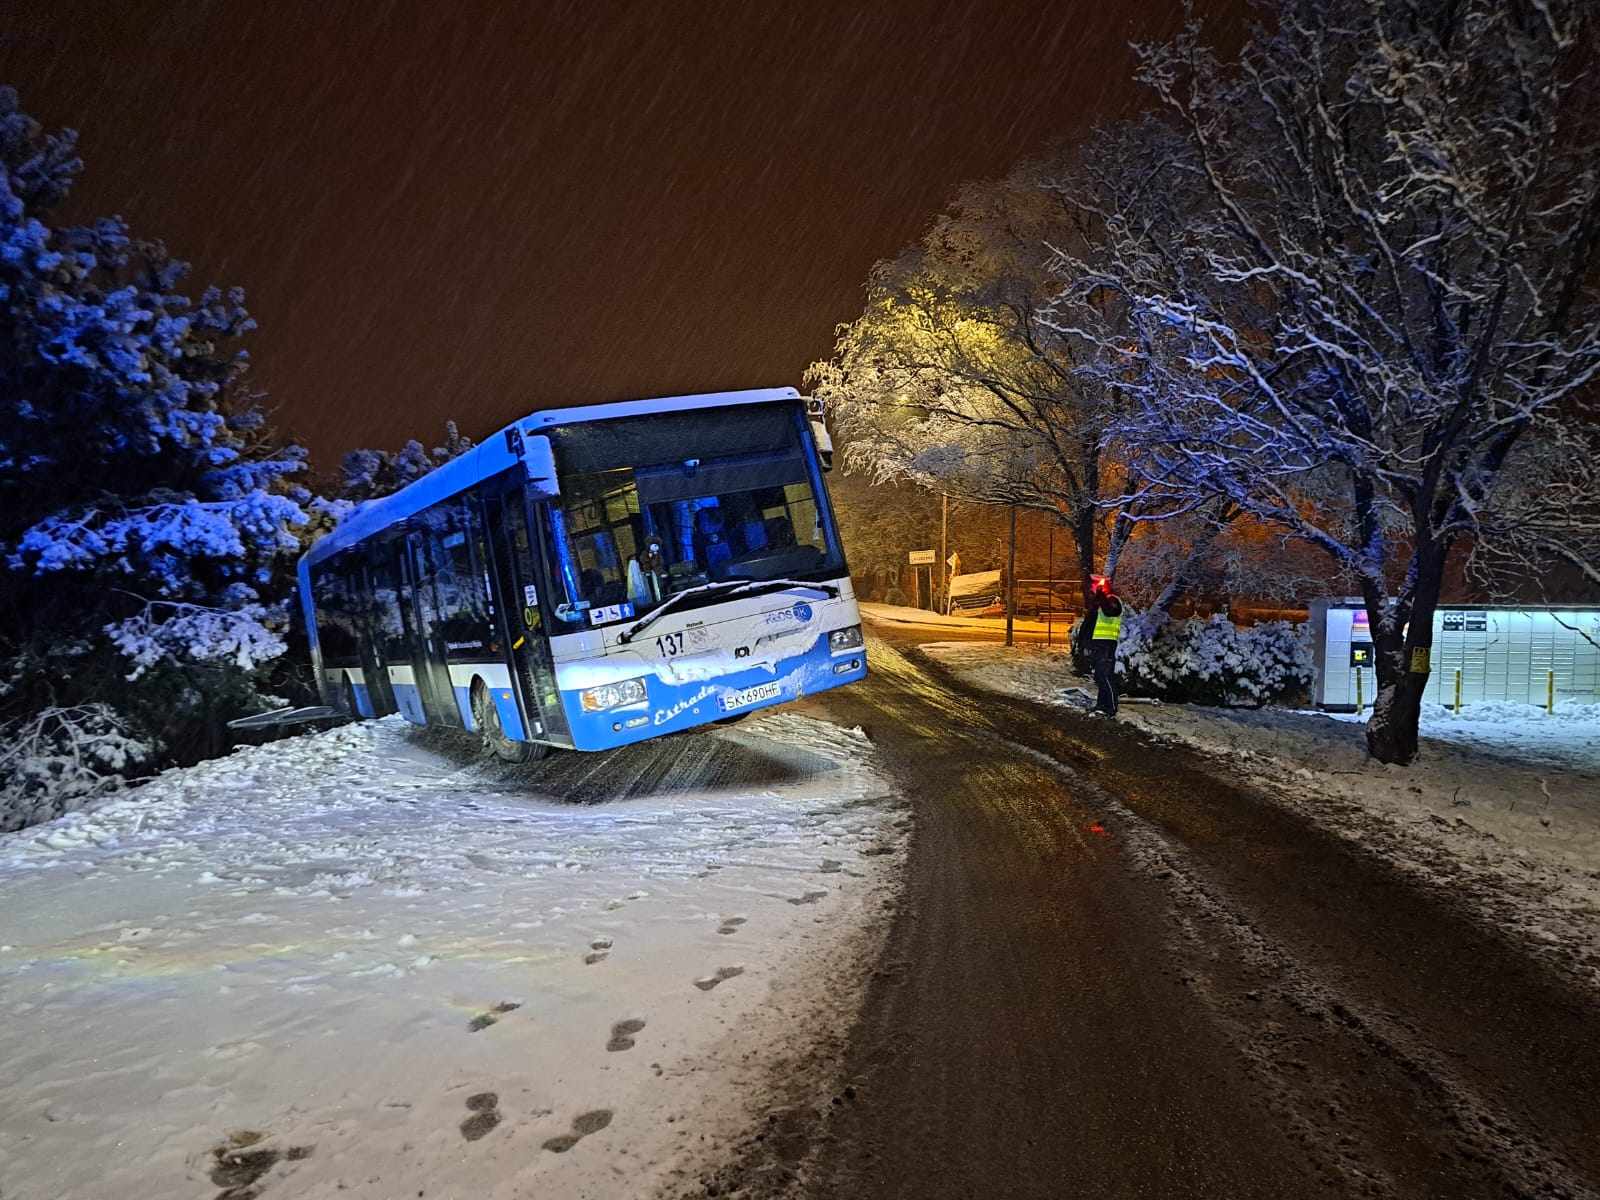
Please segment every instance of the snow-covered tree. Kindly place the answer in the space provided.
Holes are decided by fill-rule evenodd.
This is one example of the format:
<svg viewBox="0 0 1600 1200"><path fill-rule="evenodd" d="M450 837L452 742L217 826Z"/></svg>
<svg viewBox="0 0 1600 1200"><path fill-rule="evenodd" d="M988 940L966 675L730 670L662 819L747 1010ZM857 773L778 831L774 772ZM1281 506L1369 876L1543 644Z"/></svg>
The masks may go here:
<svg viewBox="0 0 1600 1200"><path fill-rule="evenodd" d="M814 393L827 401L842 441L845 466L881 482L906 481L961 499L1041 511L1060 521L1072 546L1085 598L1091 575L1116 558L1130 530L1103 501L1123 490L1100 438L1114 395L1101 379L1079 369L1097 346L1041 323L1038 312L1059 286L1049 271L1049 247L1080 241L1089 222L1046 187L1058 164L1028 161L999 181L967 185L921 243L874 267L863 316L841 329L832 361L814 364L807 376Z"/></svg>
<svg viewBox="0 0 1600 1200"><path fill-rule="evenodd" d="M815 394L828 402L841 438L845 467L880 482L907 481L960 499L1042 512L1061 526L1085 604L1094 573L1116 573L1136 601L1163 612L1184 592L1203 584L1241 583L1264 595L1285 590L1272 570L1278 555L1248 559L1257 542L1228 536L1228 528L1244 511L1219 497L1189 513L1183 528L1160 531L1135 519L1146 501L1129 479L1129 456L1107 430L1115 427L1125 400L1104 369L1122 354L1045 316L1060 287L1052 263L1064 247L1088 254L1103 238L1104 209L1082 199L1104 185L1136 186L1164 163L1163 144L1176 135L1151 125L1023 163L1001 180L967 185L921 243L873 269L863 316L842 328L832 361L815 364L807 376ZM1114 310L1121 302L1107 293L1101 301Z"/></svg>
<svg viewBox="0 0 1600 1200"><path fill-rule="evenodd" d="M398 451L359 449L348 452L342 462L338 495L340 499L357 503L391 494L473 447L472 439L460 433L454 420L446 422L445 442L429 451L415 439L410 440Z"/></svg>
<svg viewBox="0 0 1600 1200"><path fill-rule="evenodd" d="M398 451L364 448L346 452L336 477L317 480L314 494L306 505L311 521L300 530L302 542L307 546L330 531L365 502L392 494L473 447L473 439L460 433L456 421L446 421L446 436L443 444L429 451L415 439L409 440Z"/></svg>
<svg viewBox="0 0 1600 1200"><path fill-rule="evenodd" d="M0 590L0 723L35 720L45 709L69 715L85 704L110 703L135 722L133 735L170 752L188 720L222 715L213 699L236 695L255 666L281 653L283 570L300 546L293 530L306 519L293 477L305 467L300 448L279 444L245 383L247 360L237 341L253 327L237 291L206 290L196 301L178 289L186 269L158 243L139 241L117 217L78 227L51 222L81 169L72 132L47 133L20 109L15 91L0 87ZM109 728L122 719L96 706L97 719Z"/></svg>
<svg viewBox="0 0 1600 1200"><path fill-rule="evenodd" d="M1116 571L1117 589L1138 607L1147 623L1164 624L1175 601L1182 595L1225 604L1238 597L1293 605L1327 590L1325 566L1309 550L1277 529L1235 509L1225 511L1228 519L1218 522L1209 509L1166 521L1134 522L1133 553L1125 553Z"/></svg>
<svg viewBox="0 0 1600 1200"><path fill-rule="evenodd" d="M939 547L939 499L906 483L873 484L864 474L835 472L829 484L832 503L848 553L851 570L863 598L878 600L895 593L895 603L910 603L913 597L907 551Z"/></svg>
<svg viewBox="0 0 1600 1200"><path fill-rule="evenodd" d="M1595 271L1600 232L1600 144L1593 88L1596 34L1589 7L1574 0L1466 0L1446 5L1397 0L1282 0L1233 66L1217 61L1193 26L1172 42L1142 50L1142 71L1177 134L1155 178L1124 180L1092 253L1064 246L1056 266L1069 283L1046 321L1101 348L1099 378L1124 399L1113 437L1134 462L1132 501L1149 513L1189 513L1220 498L1324 551L1365 596L1375 638L1378 696L1367 737L1374 756L1401 763L1416 755L1418 710L1430 667L1432 621L1452 548L1579 562L1594 579L1595 379L1600 370L1600 305Z"/></svg>
<svg viewBox="0 0 1600 1200"><path fill-rule="evenodd" d="M1494 593L1567 602L1600 599L1600 420L1540 421L1496 479L1491 502L1481 506L1466 568L1479 585ZM1572 415L1582 415L1575 399Z"/></svg>

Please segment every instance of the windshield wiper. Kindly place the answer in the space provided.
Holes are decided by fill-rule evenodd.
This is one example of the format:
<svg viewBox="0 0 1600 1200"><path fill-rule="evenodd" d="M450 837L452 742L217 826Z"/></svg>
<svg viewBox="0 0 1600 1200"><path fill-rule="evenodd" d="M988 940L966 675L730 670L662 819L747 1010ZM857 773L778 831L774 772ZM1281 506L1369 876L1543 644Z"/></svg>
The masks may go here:
<svg viewBox="0 0 1600 1200"><path fill-rule="evenodd" d="M838 598L841 593L837 586L806 581L782 578L753 581L761 586L772 585L786 587L796 587L814 590L832 598Z"/></svg>
<svg viewBox="0 0 1600 1200"><path fill-rule="evenodd" d="M700 585L677 593L659 607L641 619L619 636L618 643L626 644L659 618L675 607L680 599L726 589L728 596L768 588L797 587L811 589L833 598L840 596L840 589L832 585L789 579L772 579L760 580L737 578Z"/></svg>
<svg viewBox="0 0 1600 1200"><path fill-rule="evenodd" d="M626 644L651 624L677 606L680 601L689 597L727 589L734 591L742 590L750 581L745 579L719 581L691 587L675 594L620 635L618 639L619 643Z"/></svg>

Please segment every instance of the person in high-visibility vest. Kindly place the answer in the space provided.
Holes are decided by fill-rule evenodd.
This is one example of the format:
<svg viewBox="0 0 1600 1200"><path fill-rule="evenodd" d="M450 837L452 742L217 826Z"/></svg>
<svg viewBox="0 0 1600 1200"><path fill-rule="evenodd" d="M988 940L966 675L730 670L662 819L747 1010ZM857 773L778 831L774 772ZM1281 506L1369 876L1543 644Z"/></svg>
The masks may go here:
<svg viewBox="0 0 1600 1200"><path fill-rule="evenodd" d="M1123 605L1112 589L1110 578L1095 575L1092 580L1090 603L1084 619L1082 636L1087 638L1098 693L1095 711L1110 717L1116 716L1118 707L1115 671Z"/></svg>

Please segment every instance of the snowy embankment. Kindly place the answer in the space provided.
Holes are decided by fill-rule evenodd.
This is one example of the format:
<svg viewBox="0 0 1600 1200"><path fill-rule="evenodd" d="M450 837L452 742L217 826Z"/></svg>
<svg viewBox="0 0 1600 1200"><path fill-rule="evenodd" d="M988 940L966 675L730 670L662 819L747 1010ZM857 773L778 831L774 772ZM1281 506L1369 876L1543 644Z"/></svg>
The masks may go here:
<svg viewBox="0 0 1600 1200"><path fill-rule="evenodd" d="M663 770L688 751L713 756L719 775L754 782L583 806L558 803L475 766L462 767L425 750L395 718L274 743L163 776L90 810L0 839L0 1193L8 1200L205 1194L235 1186L251 1196L641 1196L696 1166L759 1102L760 1068L806 1035L793 1024L828 971L869 941L894 876L904 823L860 733L790 712L756 716L740 726L650 744Z"/></svg>
<svg viewBox="0 0 1600 1200"><path fill-rule="evenodd" d="M870 620L894 625L975 630L1003 635L1005 624L1004 617L978 617L954 615L948 616L922 609L876 603L859 603L860 612ZM1013 629L1043 635L1047 631L1047 623L1038 619L1017 617L1014 621ZM1063 619L1048 626L1055 636L1065 640L1070 633L1071 621Z"/></svg>
<svg viewBox="0 0 1600 1200"><path fill-rule="evenodd" d="M1249 780L1274 801L1296 808L1340 834L1365 844L1403 868L1474 898L1496 922L1522 931L1532 942L1571 950L1568 961L1587 958L1590 978L1600 984L1600 759L1600 704L1563 703L1552 716L1535 706L1497 704L1465 707L1459 716L1440 706L1427 706L1421 726L1422 752L1411 766L1388 766L1369 758L1359 718L1281 709L1229 709L1133 702L1123 704L1120 718L1158 738L1182 743L1222 759L1230 773ZM920 648L976 686L1022 698L1078 708L1092 703L1092 685L1074 675L1065 652L949 641Z"/></svg>

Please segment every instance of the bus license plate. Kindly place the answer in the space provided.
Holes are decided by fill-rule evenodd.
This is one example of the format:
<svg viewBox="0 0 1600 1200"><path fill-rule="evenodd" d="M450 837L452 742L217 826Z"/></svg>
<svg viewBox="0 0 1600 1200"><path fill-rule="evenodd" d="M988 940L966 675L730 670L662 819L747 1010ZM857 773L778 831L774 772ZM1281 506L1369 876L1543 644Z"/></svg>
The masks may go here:
<svg viewBox="0 0 1600 1200"><path fill-rule="evenodd" d="M726 693L721 697L721 706L724 711L731 711L777 697L781 694L781 682L774 681L738 691Z"/></svg>

